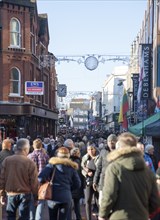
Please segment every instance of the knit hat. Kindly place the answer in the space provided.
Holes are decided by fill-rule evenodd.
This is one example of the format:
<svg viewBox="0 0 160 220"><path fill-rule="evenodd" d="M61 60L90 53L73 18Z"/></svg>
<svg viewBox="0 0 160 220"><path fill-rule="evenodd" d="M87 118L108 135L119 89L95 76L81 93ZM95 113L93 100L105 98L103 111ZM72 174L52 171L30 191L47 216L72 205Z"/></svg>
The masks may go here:
<svg viewBox="0 0 160 220"><path fill-rule="evenodd" d="M60 147L59 149L58 147L57 153L57 157L64 158L69 158L70 156L69 150L65 147Z"/></svg>
<svg viewBox="0 0 160 220"><path fill-rule="evenodd" d="M154 146L150 144L147 144L145 147L145 152L148 153L150 149L154 149Z"/></svg>
<svg viewBox="0 0 160 220"><path fill-rule="evenodd" d="M117 136L114 134L110 134L107 139L107 141L112 141L117 142Z"/></svg>

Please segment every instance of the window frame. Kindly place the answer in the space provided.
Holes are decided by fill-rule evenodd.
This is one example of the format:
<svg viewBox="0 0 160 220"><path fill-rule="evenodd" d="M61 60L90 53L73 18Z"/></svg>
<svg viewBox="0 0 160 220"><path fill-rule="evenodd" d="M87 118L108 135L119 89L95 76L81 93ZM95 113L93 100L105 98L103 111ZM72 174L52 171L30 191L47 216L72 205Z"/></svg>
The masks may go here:
<svg viewBox="0 0 160 220"><path fill-rule="evenodd" d="M22 37L21 32L21 24L19 20L17 18L13 17L12 17L10 21L10 47L19 48L21 48L21 43L22 45L21 40L21 35ZM12 22L15 21L18 23L18 31L12 30ZM16 43L18 44L12 44L12 35L14 35L14 33L16 37L16 42L17 40L18 38L18 42L17 41ZM19 42L19 45L18 43Z"/></svg>
<svg viewBox="0 0 160 220"><path fill-rule="evenodd" d="M9 95L12 96L20 96L21 82L21 74L20 70L16 67L12 67L10 71L10 80ZM18 82L18 92L16 93L11 92L11 82L13 84L14 82ZM17 79L19 80L15 80L11 78L12 74L12 72L15 68L16 69L18 73L19 78ZM12 86L13 89L13 85Z"/></svg>

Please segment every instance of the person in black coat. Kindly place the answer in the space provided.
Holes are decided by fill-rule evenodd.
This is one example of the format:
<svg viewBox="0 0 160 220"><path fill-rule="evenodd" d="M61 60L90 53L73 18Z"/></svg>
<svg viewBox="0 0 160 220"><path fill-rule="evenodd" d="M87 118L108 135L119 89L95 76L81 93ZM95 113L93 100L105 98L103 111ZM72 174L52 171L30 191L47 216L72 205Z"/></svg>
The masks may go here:
<svg viewBox="0 0 160 220"><path fill-rule="evenodd" d="M83 176L81 172L81 163L80 152L79 148L76 147L74 148L70 151L70 159L78 164L78 169L77 171L81 181L81 187L78 189L73 190L72 192L72 196L74 207L74 211L76 216L76 220L81 220L82 218L81 219L80 206L80 199L85 197L83 192L84 188L84 180Z"/></svg>

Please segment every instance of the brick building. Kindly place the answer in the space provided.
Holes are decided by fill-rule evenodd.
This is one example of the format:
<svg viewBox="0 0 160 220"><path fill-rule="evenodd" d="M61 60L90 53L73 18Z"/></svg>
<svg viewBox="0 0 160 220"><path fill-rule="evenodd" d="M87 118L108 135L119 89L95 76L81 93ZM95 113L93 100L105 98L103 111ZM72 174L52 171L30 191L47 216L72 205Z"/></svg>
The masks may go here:
<svg viewBox="0 0 160 220"><path fill-rule="evenodd" d="M4 138L4 135L12 137L29 135L34 138L38 135L46 136L49 134L55 135L56 131L56 122L58 118L58 112L56 108L56 90L57 80L55 68L55 58L53 54L48 51L49 39L48 19L46 14L38 14L36 0L1 0L0 3L0 138ZM25 90L25 81L40 81L44 82L44 95L26 95Z"/></svg>

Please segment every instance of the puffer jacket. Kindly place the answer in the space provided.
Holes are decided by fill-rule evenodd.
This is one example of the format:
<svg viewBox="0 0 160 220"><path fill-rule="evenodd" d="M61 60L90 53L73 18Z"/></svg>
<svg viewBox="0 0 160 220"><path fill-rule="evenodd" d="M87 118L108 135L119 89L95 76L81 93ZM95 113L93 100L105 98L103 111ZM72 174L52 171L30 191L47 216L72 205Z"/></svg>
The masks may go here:
<svg viewBox="0 0 160 220"><path fill-rule="evenodd" d="M102 201L99 212L99 216L104 218L110 216L109 220L149 220L149 213L153 213L159 206L160 204L156 182L155 176L151 170L147 167L144 161L141 151L135 147L127 147L118 149L110 153L107 158L110 163L106 169L105 176Z"/></svg>
<svg viewBox="0 0 160 220"><path fill-rule="evenodd" d="M53 157L49 160L49 164L46 165L46 166L38 176L38 179L40 183L47 182L45 181L50 180L53 172L53 168L56 167L55 174L53 181L52 200L56 202L62 203L66 203L72 200L72 195L71 191L76 189L80 188L81 184L81 182L76 169L78 168L78 167L77 163L74 162L67 158L63 158Z"/></svg>

